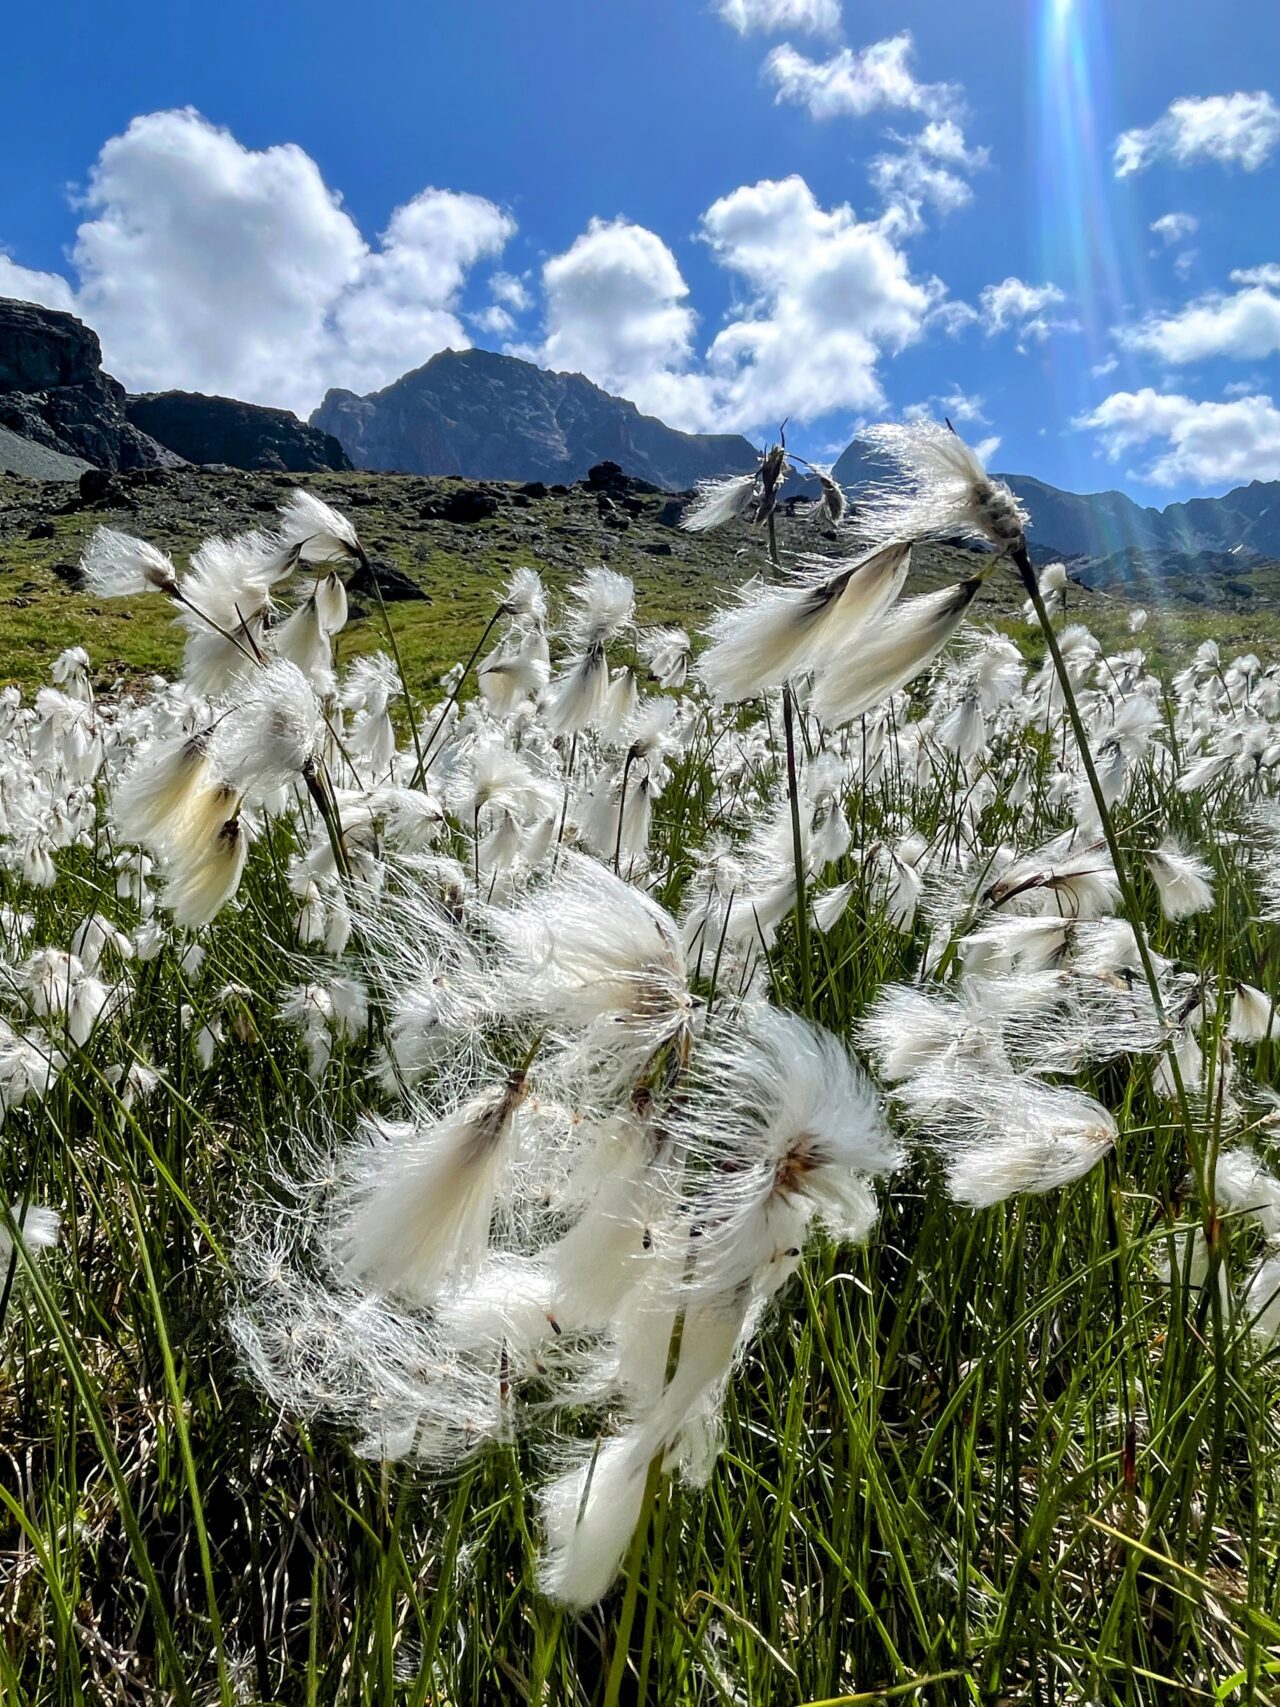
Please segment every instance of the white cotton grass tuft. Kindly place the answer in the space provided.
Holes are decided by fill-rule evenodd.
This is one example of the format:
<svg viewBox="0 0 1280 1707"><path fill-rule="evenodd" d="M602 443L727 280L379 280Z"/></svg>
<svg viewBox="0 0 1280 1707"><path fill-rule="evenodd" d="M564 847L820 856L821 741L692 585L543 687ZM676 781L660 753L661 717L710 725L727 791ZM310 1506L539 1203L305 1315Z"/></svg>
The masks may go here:
<svg viewBox="0 0 1280 1707"><path fill-rule="evenodd" d="M713 643L697 662L697 673L717 697L730 702L745 699L778 685L813 661L861 644L858 637L895 602L906 580L910 564L910 545L893 542L833 571L827 562L797 586L750 586L735 607L717 614L708 628Z"/></svg>
<svg viewBox="0 0 1280 1707"><path fill-rule="evenodd" d="M679 525L684 531L695 532L708 531L743 516L755 498L758 475L754 472L717 481L700 482L695 500L682 514Z"/></svg>
<svg viewBox="0 0 1280 1707"><path fill-rule="evenodd" d="M948 1102L928 1136L943 1156L948 1193L965 1206L980 1210L1021 1194L1039 1195L1074 1182L1092 1170L1114 1146L1118 1130L1113 1116L1099 1103L1078 1090L1048 1085L1028 1076L997 1075L977 1070L965 1075L964 1086L947 1086Z"/></svg>
<svg viewBox="0 0 1280 1707"><path fill-rule="evenodd" d="M871 1180L893 1171L902 1160L875 1089L861 1067L836 1037L774 1007L751 1003L738 1018L722 1022L699 1051L690 1083L667 1129L690 1164L703 1176L695 1198L700 1235L693 1283L721 1292L755 1276L803 1243L805 1226L814 1219L835 1238L859 1241L867 1236L878 1214Z"/></svg>
<svg viewBox="0 0 1280 1707"><path fill-rule="evenodd" d="M1214 899L1210 867L1202 858L1185 850L1173 838L1169 838L1146 856L1147 869L1157 890L1162 911L1167 919L1177 921L1211 909Z"/></svg>
<svg viewBox="0 0 1280 1707"><path fill-rule="evenodd" d="M1256 1153L1246 1146L1221 1151L1214 1172L1214 1193L1218 1206L1254 1222L1268 1239L1280 1238L1280 1178L1267 1170Z"/></svg>
<svg viewBox="0 0 1280 1707"><path fill-rule="evenodd" d="M820 502L827 520L835 527L843 520L847 509L847 499L844 489L834 477L833 471L826 467L810 463L809 472L818 480L820 491Z"/></svg>
<svg viewBox="0 0 1280 1707"><path fill-rule="evenodd" d="M343 1183L335 1204L331 1242L335 1265L345 1279L369 1282L382 1292L418 1302L430 1302L446 1287L477 1272L487 1249L496 1193L508 1160L513 1124L526 1092L523 1073L513 1073L505 1084L486 1091L442 1118L418 1124L371 1119L343 1157Z"/></svg>
<svg viewBox="0 0 1280 1707"><path fill-rule="evenodd" d="M628 1543L640 1519L648 1468L656 1447L647 1430L638 1430L598 1442L574 1465L541 1489L539 1507L545 1545L538 1569L538 1585L550 1599L570 1607L585 1608L602 1599L617 1574Z"/></svg>
<svg viewBox="0 0 1280 1707"><path fill-rule="evenodd" d="M1273 1252L1261 1261L1248 1280L1244 1296L1244 1308L1253 1335L1269 1348L1280 1342L1280 1252Z"/></svg>
<svg viewBox="0 0 1280 1707"><path fill-rule="evenodd" d="M208 768L220 782L234 787L241 793L266 794L299 777L314 760L322 728L321 711L314 692L303 672L293 663L281 657L244 676L233 689L225 709L214 724L207 743Z"/></svg>
<svg viewBox="0 0 1280 1707"><path fill-rule="evenodd" d="M184 840L210 786L207 729L192 735L181 734L140 751L117 785L111 805L121 838L162 852Z"/></svg>
<svg viewBox="0 0 1280 1707"><path fill-rule="evenodd" d="M0 1218L0 1284L3 1284L4 1274L15 1255L15 1232L30 1260L56 1247L61 1231L62 1217L57 1210L32 1204L16 1202L10 1206L9 1216L13 1231Z"/></svg>
<svg viewBox="0 0 1280 1707"><path fill-rule="evenodd" d="M297 488L280 511L279 536L282 544L294 554L295 560L305 563L326 563L351 559L364 561L364 553L354 526L347 518L310 492Z"/></svg>
<svg viewBox="0 0 1280 1707"><path fill-rule="evenodd" d="M192 929L208 924L235 895L243 875L248 849L248 838L242 819L234 814L226 817L208 839L195 842L180 852L173 843L168 848L163 901L177 926ZM216 800L222 797L220 791L212 797Z"/></svg>
<svg viewBox="0 0 1280 1707"><path fill-rule="evenodd" d="M868 428L860 437L869 453L890 463L895 477L860 499L857 513L860 530L870 539L917 539L933 535L959 533L986 540L1002 552L1022 548L1028 520L1026 511L1006 484L990 477L975 452L948 427L928 419L903 425L887 424Z"/></svg>
<svg viewBox="0 0 1280 1707"><path fill-rule="evenodd" d="M157 591L173 596L178 590L178 574L170 558L148 542L108 526L98 526L90 537L82 556L80 566L85 590L100 597L117 598Z"/></svg>
<svg viewBox="0 0 1280 1707"><path fill-rule="evenodd" d="M1255 1044L1277 1035L1280 1027L1273 998L1254 986L1240 981L1233 990L1227 1033L1229 1040L1246 1044Z"/></svg>
<svg viewBox="0 0 1280 1707"><path fill-rule="evenodd" d="M682 1056L689 1046L694 1018L683 939L678 924L658 904L593 859L563 854L554 880L531 893L518 909L493 912L488 923L503 948L501 970L508 1012L523 1013L545 1025L576 1028L587 1034L582 1056L594 1072L633 1083L668 1048Z"/></svg>
<svg viewBox="0 0 1280 1707"><path fill-rule="evenodd" d="M956 632L982 583L978 577L910 600L896 605L872 632L831 661L817 677L810 703L814 714L830 729L868 712L907 685L929 665Z"/></svg>

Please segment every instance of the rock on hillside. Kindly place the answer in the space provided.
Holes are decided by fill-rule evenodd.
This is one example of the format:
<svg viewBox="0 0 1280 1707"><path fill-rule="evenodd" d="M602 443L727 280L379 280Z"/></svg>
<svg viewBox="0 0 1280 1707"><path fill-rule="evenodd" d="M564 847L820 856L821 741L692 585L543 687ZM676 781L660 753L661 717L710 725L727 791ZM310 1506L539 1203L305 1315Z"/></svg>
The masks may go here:
<svg viewBox="0 0 1280 1707"><path fill-rule="evenodd" d="M71 314L0 297L0 427L44 449L112 470L171 464L180 460L127 419L124 388L102 369L98 335Z"/></svg>
<svg viewBox="0 0 1280 1707"><path fill-rule="evenodd" d="M634 404L608 394L581 375L551 372L512 357L474 349L461 352L445 351L382 390L361 398L346 390L330 390L310 422L339 438L358 468L422 474L459 474L469 478L565 483L584 477L591 465L612 459L633 475L667 490L685 490L700 480L747 471L756 465L755 448L741 435L687 435L641 413Z"/></svg>
<svg viewBox="0 0 1280 1707"><path fill-rule="evenodd" d="M127 397L126 410L129 422L187 461L199 464L219 464L246 471L341 472L353 466L338 439L301 421L288 410L250 404L228 398L178 391L169 391Z"/></svg>

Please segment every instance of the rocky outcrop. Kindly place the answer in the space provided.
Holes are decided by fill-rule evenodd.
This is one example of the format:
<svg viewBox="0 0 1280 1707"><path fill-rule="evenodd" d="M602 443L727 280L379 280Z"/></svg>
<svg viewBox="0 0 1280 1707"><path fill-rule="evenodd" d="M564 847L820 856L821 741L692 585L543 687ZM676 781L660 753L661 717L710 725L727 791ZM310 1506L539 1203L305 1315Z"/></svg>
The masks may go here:
<svg viewBox="0 0 1280 1707"><path fill-rule="evenodd" d="M217 464L247 471L277 471L301 473L350 470L353 464L340 443L330 434L303 422L287 410L256 405L226 398L179 391L169 391L127 397L127 417L133 425L187 461L198 464Z"/></svg>
<svg viewBox="0 0 1280 1707"><path fill-rule="evenodd" d="M127 419L124 388L102 369L99 337L71 314L0 297L0 426L43 449L113 470L177 463L180 459Z"/></svg>
<svg viewBox="0 0 1280 1707"><path fill-rule="evenodd" d="M310 422L339 438L358 468L552 484L577 481L594 465L608 459L657 488L682 491L698 481L747 471L757 465L754 448L743 436L686 434L640 412L634 404L608 394L581 375L551 372L512 357L476 349L444 352L379 392L363 397L346 390L330 390Z"/></svg>

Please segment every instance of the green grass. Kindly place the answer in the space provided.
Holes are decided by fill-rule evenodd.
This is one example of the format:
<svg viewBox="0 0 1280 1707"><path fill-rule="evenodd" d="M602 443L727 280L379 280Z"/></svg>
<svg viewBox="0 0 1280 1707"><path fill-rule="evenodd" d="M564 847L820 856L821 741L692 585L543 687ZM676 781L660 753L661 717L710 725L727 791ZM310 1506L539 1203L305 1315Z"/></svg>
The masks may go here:
<svg viewBox="0 0 1280 1707"><path fill-rule="evenodd" d="M650 498L632 533L618 534L597 525L594 498L577 490L469 527L417 522L421 500L447 490L448 482L389 475L181 476L177 487L134 488L136 511L92 508L61 514L36 507L40 487L0 474L0 521L6 509L21 522L0 533L0 681L34 692L59 652L72 645L88 646L100 684L129 683L153 674L176 674L182 647L166 601L158 595L124 603L102 602L72 591L53 567L76 563L92 528L102 523L137 532L172 553L179 563L206 533L270 524L272 508L299 482L338 505L363 500L352 512L370 551L407 573L428 595L425 601L392 602L387 608L410 684L420 694L456 660L465 656L491 614L497 592L517 564L533 566L559 595L581 565L605 559L637 582L640 620L698 626L749 570L738 548L759 543L745 525L711 537L682 535L653 522L664 498ZM1072 616L1088 623L1110 650L1139 642L1162 667L1177 668L1203 639L1216 638L1226 654L1259 649L1280 652L1280 610L1204 604L1212 589L1196 589L1197 601L1178 595L1125 598L1076 588L1071 595ZM1021 616L1021 595L1012 571L997 573L974 608L974 620L995 622L1033 650L1040 641ZM972 572L972 557L948 547L918 547L916 581L924 588ZM385 627L375 602L366 598L341 639L340 657L385 648ZM1150 619L1138 642L1128 641L1127 613L1136 602L1145 602ZM23 522L38 519L52 527L52 538L31 540ZM641 548L641 541L668 543L677 556L654 556ZM817 535L801 542L807 549L832 549ZM44 488L65 504L65 487Z"/></svg>
<svg viewBox="0 0 1280 1707"><path fill-rule="evenodd" d="M1195 1223L1188 1138L1138 1058L1081 1075L1121 1122L1116 1155L1072 1187L974 1214L949 1204L927 1159L897 1179L876 1234L863 1249L819 1248L786 1289L729 1390L723 1455L705 1493L664 1480L634 1554L634 1618L621 1699L660 1704L918 1702L1268 1702L1280 1692L1280 1380L1236 1309L1156 1278L1171 1230ZM357 1459L342 1432L274 1414L239 1367L225 1329L243 1206L272 1193L273 1160L323 1115L346 1127L371 1103L369 1047L343 1049L319 1083L274 1011L302 965L284 871L293 832L284 824L254 854L240 904L206 933L206 964L185 973L175 946L138 970L132 1008L78 1052L46 1102L8 1114L0 1159L4 1200L58 1204L68 1217L61 1252L16 1274L0 1342L0 1697L16 1707L133 1701L302 1703L336 1707L602 1701L615 1660L624 1590L581 1618L551 1608L532 1583L533 1483L546 1461L537 1443L492 1450L451 1480ZM1277 946L1241 847L1223 837L1211 850L1218 882L1214 912L1171 926L1144 881L1140 896L1154 948L1225 984L1238 976L1274 989ZM857 858L825 875L855 883L854 904L830 936L813 935L810 970L815 1017L844 1036L886 982L915 976L928 929L903 937L888 925ZM396 610L397 633L416 692L472 645L500 565L436 554L417 563L434 602ZM76 594L51 613L4 606L5 632L43 659L72 640L135 671L173 667L176 654L162 605L94 623ZM687 757L659 807L655 869L669 871L661 899L677 906L713 811L704 753ZM64 852L58 889L37 893L0 871L0 901L37 913L37 940L58 943L102 900L102 868L89 848ZM868 844L903 814L930 835L954 810L948 781L924 788L895 779L849 803ZM1130 845L1155 813L1195 844L1206 840L1198 802L1145 783L1120 819ZM1032 845L1055 825L996 796L981 822L984 842ZM776 1000L798 1007L804 985L795 930L785 927L768 968ZM156 1095L125 1107L103 1070L138 1057L166 1069ZM1258 1255L1257 1234L1232 1219L1216 1228L1224 1267L1238 1277ZM689 590L676 579L649 587L647 615L689 619ZM192 1034L217 1019L227 1039L208 1070L197 1059ZM1259 1084L1273 1082L1280 1051L1264 1043L1249 1064ZM1212 1105L1191 1136L1201 1152L1219 1139ZM105 906L128 929L135 915L108 895ZM377 644L371 622L342 651ZM1021 762L1047 762L1030 741Z"/></svg>

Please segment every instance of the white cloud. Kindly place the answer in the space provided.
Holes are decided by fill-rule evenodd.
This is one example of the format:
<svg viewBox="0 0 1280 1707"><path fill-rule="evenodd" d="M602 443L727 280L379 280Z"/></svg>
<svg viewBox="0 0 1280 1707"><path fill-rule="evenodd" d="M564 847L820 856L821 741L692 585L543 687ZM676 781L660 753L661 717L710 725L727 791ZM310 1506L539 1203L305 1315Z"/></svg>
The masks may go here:
<svg viewBox="0 0 1280 1707"><path fill-rule="evenodd" d="M250 150L190 109L144 114L104 145L91 171L72 259L80 277L73 306L101 335L106 366L131 389L180 388L219 392L307 411L331 383L364 390L387 382L446 346L465 347L470 341L455 310L468 271L482 258L499 253L516 228L507 214L481 197L428 188L394 212L376 250L369 246L312 159L294 144Z"/></svg>
<svg viewBox="0 0 1280 1707"><path fill-rule="evenodd" d="M1125 347L1150 354L1169 364L1182 365L1214 357L1258 360L1280 351L1280 293L1260 283L1248 284L1233 294L1211 293L1194 300L1177 313L1165 316L1153 314L1131 327L1118 329L1115 335ZM1252 269L1247 277L1266 278L1270 269Z"/></svg>
<svg viewBox="0 0 1280 1707"><path fill-rule="evenodd" d="M810 420L833 408L879 411L885 404L876 369L880 354L900 349L919 338L945 293L938 281L914 279L904 256L878 224L859 221L847 204L824 210L801 178L794 177L742 187L714 203L703 216L700 232L719 264L736 277L744 298L699 358L693 349L694 319L676 259L655 234L623 221L597 222L543 269L547 298L547 336L538 356L552 366L573 366L680 427L743 430L774 425L784 416Z"/></svg>
<svg viewBox="0 0 1280 1707"><path fill-rule="evenodd" d="M1133 448L1162 440L1167 448L1137 471L1134 477L1156 485L1219 486L1280 477L1280 411L1269 396L1258 394L1226 402L1197 401L1183 395L1160 393L1148 387L1139 391L1114 393L1090 413L1078 418L1074 425L1098 432L1106 455L1114 462Z"/></svg>
<svg viewBox="0 0 1280 1707"><path fill-rule="evenodd" d="M1195 233L1199 227L1199 221L1195 216L1182 212L1171 212L1158 218L1150 224L1149 230L1162 238L1166 246L1171 246L1181 242Z"/></svg>
<svg viewBox="0 0 1280 1707"><path fill-rule="evenodd" d="M1050 312L1066 301L1064 291L1052 283L1033 285L1010 275L1000 282L983 287L979 295L979 311L984 330L989 337L1008 330L1016 332L1019 350L1031 342L1043 342L1053 331L1073 331L1079 329L1075 321L1054 316Z"/></svg>
<svg viewBox="0 0 1280 1707"><path fill-rule="evenodd" d="M838 29L840 22L840 0L717 0L718 14L742 35L754 32L778 34L792 29L815 34L832 34Z"/></svg>
<svg viewBox="0 0 1280 1707"><path fill-rule="evenodd" d="M944 117L958 104L958 90L950 84L924 84L917 81L909 63L915 46L910 32L905 31L860 50L844 48L825 61L813 61L787 43L775 48L765 61L765 75L776 87L775 101L804 105L813 118L860 117L885 108L917 111L931 117Z"/></svg>
<svg viewBox="0 0 1280 1707"><path fill-rule="evenodd" d="M919 133L910 137L892 135L901 152L876 155L870 166L871 181L886 203L885 222L890 229L903 236L916 235L923 227L923 208L928 205L943 213L955 211L972 200L972 188L963 174L986 167L990 153L985 147L968 147L961 127L952 119L930 120Z"/></svg>
<svg viewBox="0 0 1280 1707"><path fill-rule="evenodd" d="M963 423L983 425L989 424L984 409L984 399L980 396L969 396L956 387L947 393L933 396L925 401L907 405L902 411L904 420L914 420L940 417Z"/></svg>
<svg viewBox="0 0 1280 1707"><path fill-rule="evenodd" d="M1173 265L1175 271L1180 278L1185 280L1190 274L1199 258L1200 252L1196 247L1181 252L1174 258Z"/></svg>
<svg viewBox="0 0 1280 1707"><path fill-rule="evenodd" d="M28 269L17 264L6 252L0 251L0 297L35 303L48 308L74 312L75 305L74 294L66 279L57 274Z"/></svg>
<svg viewBox="0 0 1280 1707"><path fill-rule="evenodd" d="M1255 267L1233 270L1229 275L1231 282L1248 286L1259 286L1280 292L1280 265L1273 263L1267 263Z"/></svg>
<svg viewBox="0 0 1280 1707"><path fill-rule="evenodd" d="M742 278L753 293L750 307L716 336L708 354L709 366L725 390L727 415L743 425L789 414L808 419L835 407L871 411L884 405L875 365L881 351L898 351L920 338L930 311L944 293L939 281L913 279L904 255L878 226L858 221L847 204L823 210L802 178L794 176L741 188L715 202L703 217L702 232L721 264Z"/></svg>
<svg viewBox="0 0 1280 1707"><path fill-rule="evenodd" d="M1105 377L1116 370L1119 364L1116 356L1108 356L1098 363L1090 367L1090 376L1096 378Z"/></svg>
<svg viewBox="0 0 1280 1707"><path fill-rule="evenodd" d="M492 304L470 317L473 324L482 331L497 337L505 337L515 330L516 321L509 311L497 304Z"/></svg>
<svg viewBox="0 0 1280 1707"><path fill-rule="evenodd" d="M991 435L978 442L974 449L980 461L985 465L989 465L1001 446L1002 440L999 435Z"/></svg>
<svg viewBox="0 0 1280 1707"><path fill-rule="evenodd" d="M1117 177L1138 173L1162 158L1182 167L1204 159L1250 171L1260 168L1280 141L1280 108L1268 92L1178 98L1152 126L1125 131L1116 140L1113 158Z"/></svg>
<svg viewBox="0 0 1280 1707"><path fill-rule="evenodd" d="M627 220L593 220L567 251L548 260L542 273L547 302L547 326L541 358L550 368L583 372L607 389L632 397L643 406L655 407L662 376L683 368L690 355L695 316L686 303L688 289L672 252L656 234Z"/></svg>
<svg viewBox="0 0 1280 1707"><path fill-rule="evenodd" d="M530 308L532 299L528 287L522 278L505 272L495 272L489 281L489 288L494 299L514 313L520 313Z"/></svg>

